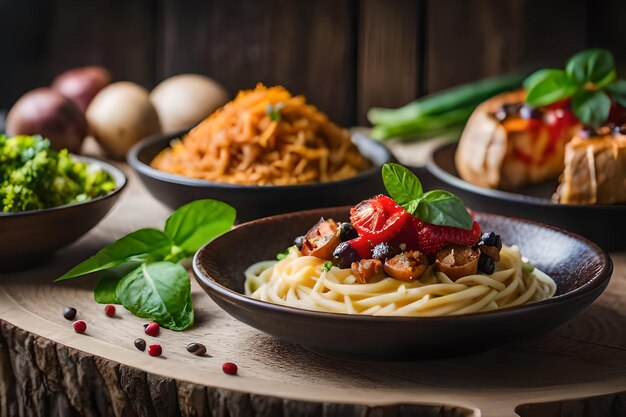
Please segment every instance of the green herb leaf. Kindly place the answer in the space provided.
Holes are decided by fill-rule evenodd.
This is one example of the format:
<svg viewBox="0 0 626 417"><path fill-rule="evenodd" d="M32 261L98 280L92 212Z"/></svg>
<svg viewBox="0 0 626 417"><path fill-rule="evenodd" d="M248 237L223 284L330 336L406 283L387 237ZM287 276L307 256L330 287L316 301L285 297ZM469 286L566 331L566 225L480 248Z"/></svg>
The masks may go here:
<svg viewBox="0 0 626 417"><path fill-rule="evenodd" d="M165 226L164 233L173 241L175 245L183 249L185 257L193 255L201 246L220 235L230 230L234 223L236 215L235 209L229 205L220 201L208 199L192 201L191 202L177 209L167 220Z"/></svg>
<svg viewBox="0 0 626 417"><path fill-rule="evenodd" d="M109 269L104 272L94 291L94 298L97 303L104 304L120 304L120 303L116 296L116 289L118 284L121 279L133 270L139 267L139 263L132 262Z"/></svg>
<svg viewBox="0 0 626 417"><path fill-rule="evenodd" d="M194 319L193 307L190 289L190 281L187 271L179 264L167 262L158 262L150 264L143 264L124 277L119 283L116 290L116 296L123 306L137 316L150 319L171 330L183 330L193 325Z"/></svg>
<svg viewBox="0 0 626 417"><path fill-rule="evenodd" d="M524 261L523 259L522 267L522 271L526 272L527 273L531 273L533 272L535 268L533 264L529 261L527 260Z"/></svg>
<svg viewBox="0 0 626 417"><path fill-rule="evenodd" d="M276 257L277 260L281 260L288 256L290 248L286 248L284 251L277 254Z"/></svg>
<svg viewBox="0 0 626 417"><path fill-rule="evenodd" d="M108 269L127 262L141 262L152 259L157 260L162 259L170 250L172 246L172 242L169 237L162 232L156 229L140 229L123 237L100 250L93 256L70 270L56 280L55 282L61 281L99 271Z"/></svg>
<svg viewBox="0 0 626 417"><path fill-rule="evenodd" d="M271 121L280 121L282 120L282 116L280 112L285 106L285 104L283 103L278 103L275 105L269 104L265 111L265 112L269 117Z"/></svg>
<svg viewBox="0 0 626 417"><path fill-rule="evenodd" d="M403 206L402 207L407 211L412 214L415 214L417 211L418 207L420 203L420 199L416 199L409 202L409 203Z"/></svg>
<svg viewBox="0 0 626 417"><path fill-rule="evenodd" d="M439 190L435 190L425 193L418 205L416 215L425 222L436 225L449 226L470 230L473 224L473 219L467 211L463 202L457 197L447 191Z"/></svg>
<svg viewBox="0 0 626 417"><path fill-rule="evenodd" d="M619 104L624 107L626 107L626 80L620 80L616 80L612 83L607 86L607 89L610 93L613 99Z"/></svg>
<svg viewBox="0 0 626 417"><path fill-rule="evenodd" d="M545 69L538 71L530 76L524 84L529 86L527 91L526 102L531 105L537 107L548 105L571 96L576 92L577 86L571 82L563 70L551 69Z"/></svg>
<svg viewBox="0 0 626 417"><path fill-rule="evenodd" d="M333 262L331 261L327 261L324 263L323 270L325 272L329 272L333 265Z"/></svg>
<svg viewBox="0 0 626 417"><path fill-rule="evenodd" d="M588 83L596 85L602 83L608 84L607 79L614 71L614 59L612 55L608 50L602 49L589 49L579 52L570 58L566 65L566 73L568 77L579 85L584 86Z"/></svg>
<svg viewBox="0 0 626 417"><path fill-rule="evenodd" d="M607 94L601 91L593 91L581 90L574 95L572 99L572 108L577 118L582 122L587 125L595 127L602 125L608 118L611 105L611 101Z"/></svg>
<svg viewBox="0 0 626 417"><path fill-rule="evenodd" d="M382 177L385 187L389 194L394 200L398 204L409 211L407 207L415 200L420 198L424 192L420 181L408 168L396 163L385 163L382 168Z"/></svg>
<svg viewBox="0 0 626 417"><path fill-rule="evenodd" d="M522 84L524 89L528 91L533 88L547 77L548 77L552 69L542 69L536 71L530 75L524 80Z"/></svg>
<svg viewBox="0 0 626 417"><path fill-rule="evenodd" d="M617 74L615 70L612 70L605 78L598 82L593 84L594 89L602 89L606 87L611 83L617 78Z"/></svg>

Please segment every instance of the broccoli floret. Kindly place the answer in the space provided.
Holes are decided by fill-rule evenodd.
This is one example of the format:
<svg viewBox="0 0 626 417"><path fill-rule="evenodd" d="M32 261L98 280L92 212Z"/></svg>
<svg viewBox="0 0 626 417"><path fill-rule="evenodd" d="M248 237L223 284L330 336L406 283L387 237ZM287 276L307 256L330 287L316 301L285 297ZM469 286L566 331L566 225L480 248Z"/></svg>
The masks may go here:
<svg viewBox="0 0 626 417"><path fill-rule="evenodd" d="M0 135L0 211L11 212L48 208L91 199L105 194L115 189L115 183L110 174L100 169L94 169L85 163L74 160L65 149L59 152L50 148L49 141L39 136L18 136L10 138Z"/></svg>
<svg viewBox="0 0 626 417"><path fill-rule="evenodd" d="M4 213L5 212L15 212L40 209L45 208L45 204L33 190L22 185L4 184L0 189L0 195Z"/></svg>

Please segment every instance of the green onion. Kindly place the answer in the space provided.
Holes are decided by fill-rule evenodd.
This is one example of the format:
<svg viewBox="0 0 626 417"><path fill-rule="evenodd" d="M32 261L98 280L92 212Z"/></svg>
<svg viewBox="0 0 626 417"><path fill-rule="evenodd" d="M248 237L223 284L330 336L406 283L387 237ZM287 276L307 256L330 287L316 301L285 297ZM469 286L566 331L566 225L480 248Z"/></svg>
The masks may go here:
<svg viewBox="0 0 626 417"><path fill-rule="evenodd" d="M474 104L469 106L458 108L437 116L438 117L419 118L406 122L390 125L378 125L373 128L371 132L371 136L376 139L382 140L393 137L410 138L438 135L447 133L451 130L456 131L465 123L475 108Z"/></svg>
<svg viewBox="0 0 626 417"><path fill-rule="evenodd" d="M368 113L368 119L375 126L371 134L374 138L383 140L392 137L406 138L427 135L451 128L457 128L465 123L475 108L481 103L499 93L519 88L525 74L516 73L487 78L479 81L455 87L422 97L398 109L372 108Z"/></svg>

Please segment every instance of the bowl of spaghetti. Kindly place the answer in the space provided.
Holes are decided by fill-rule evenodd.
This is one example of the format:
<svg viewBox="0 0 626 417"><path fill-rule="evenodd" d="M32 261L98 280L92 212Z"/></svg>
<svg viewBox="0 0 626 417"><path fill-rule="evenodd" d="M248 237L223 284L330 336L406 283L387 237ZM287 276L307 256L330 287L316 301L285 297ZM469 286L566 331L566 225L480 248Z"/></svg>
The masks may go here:
<svg viewBox="0 0 626 417"><path fill-rule="evenodd" d="M386 267L390 260L402 255L389 254L383 271L363 280L358 267L341 264L341 251L335 248L333 261L326 261L316 248L294 245L294 236L301 236L311 224L321 230L320 219L334 219L340 231L342 223L354 220L349 207L335 207L285 214L257 220L243 224L203 247L194 258L193 269L198 282L218 305L234 317L266 333L324 354L346 358L388 360L429 358L465 355L492 349L510 343L542 335L558 327L580 312L599 296L608 284L613 266L608 255L593 243L579 236L548 226L525 220L484 213L474 213L474 218L483 230L498 231L501 246L495 266L484 274L484 263L455 277L453 271L438 266L440 253L423 258L415 255L413 260L422 259L425 265L413 279ZM311 229L305 236L304 242L331 242L311 235ZM416 263L412 261L402 265L414 267ZM442 259L449 255L442 249ZM288 251L276 258L288 246Z"/></svg>
<svg viewBox="0 0 626 417"><path fill-rule="evenodd" d="M294 96L282 87L266 87L259 85L255 89L240 92L237 97L191 130L170 135L148 138L134 146L129 152L128 161L154 196L173 208L198 198L213 198L229 203L237 209L239 222L279 213L301 210L314 206L321 207L345 204L383 190L378 172L381 165L394 159L385 146L362 135L351 135L349 131L337 126L315 107L307 103L303 96Z"/></svg>

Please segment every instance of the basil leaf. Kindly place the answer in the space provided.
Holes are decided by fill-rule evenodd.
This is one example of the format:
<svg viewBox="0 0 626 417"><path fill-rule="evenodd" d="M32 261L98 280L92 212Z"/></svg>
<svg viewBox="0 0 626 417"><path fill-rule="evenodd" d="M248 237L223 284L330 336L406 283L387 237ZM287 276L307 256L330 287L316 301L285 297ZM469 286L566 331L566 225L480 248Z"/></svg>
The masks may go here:
<svg viewBox="0 0 626 417"><path fill-rule="evenodd" d="M617 74L615 70L613 70L603 79L596 83L594 83L595 90L604 88L615 80L617 76Z"/></svg>
<svg viewBox="0 0 626 417"><path fill-rule="evenodd" d="M537 107L548 105L571 96L576 92L577 88L568 78L563 70L551 69L543 69L531 75L529 83L530 87L527 92L526 102L531 105Z"/></svg>
<svg viewBox="0 0 626 417"><path fill-rule="evenodd" d="M451 193L441 190L434 190L425 193L418 206L416 215L425 222L442 226L450 226L470 230L473 225L473 219L467 211L463 202Z"/></svg>
<svg viewBox="0 0 626 417"><path fill-rule="evenodd" d="M529 90L534 87L547 76L547 72L553 71L550 69L541 69L536 71L530 75L523 81L522 85L525 90Z"/></svg>
<svg viewBox="0 0 626 417"><path fill-rule="evenodd" d="M586 125L597 127L605 123L609 115L611 105L611 101L607 94L601 91L591 91L583 90L576 93L572 99L572 108L577 118Z"/></svg>
<svg viewBox="0 0 626 417"><path fill-rule="evenodd" d="M402 206L406 211L412 214L415 214L419 205L420 201L420 199L416 199L411 201L405 205Z"/></svg>
<svg viewBox="0 0 626 417"><path fill-rule="evenodd" d="M116 290L116 296L123 306L137 316L150 319L171 330L183 330L193 325L194 315L191 294L190 280L187 271L179 264L167 262L159 262L148 264L143 264L124 277L119 283Z"/></svg>
<svg viewBox="0 0 626 417"><path fill-rule="evenodd" d="M384 185L391 198L399 205L406 209L412 201L421 197L423 193L422 185L418 178L408 169L400 164L392 163L385 163L382 168L382 177Z"/></svg>
<svg viewBox="0 0 626 417"><path fill-rule="evenodd" d="M580 85L584 85L588 83L596 84L600 83L608 77L614 70L614 59L612 55L608 50L602 49L590 49L579 52L570 58L566 65L566 72L568 77Z"/></svg>
<svg viewBox="0 0 626 417"><path fill-rule="evenodd" d="M156 229L140 229L123 237L100 250L93 256L76 266L53 282L56 282L111 268L124 263L134 261L142 261L150 259L161 259L170 251L172 244L170 238L160 231Z"/></svg>
<svg viewBox="0 0 626 417"><path fill-rule="evenodd" d="M218 236L228 231L232 228L236 216L236 212L234 208L227 204L216 200L206 199L191 202L177 209L166 221L164 232L176 245L182 248L187 256L189 256L196 252L201 246Z"/></svg>
<svg viewBox="0 0 626 417"><path fill-rule="evenodd" d="M626 107L626 80L620 80L615 81L607 86L607 89L610 93L612 97L616 102L622 106Z"/></svg>
<svg viewBox="0 0 626 417"><path fill-rule="evenodd" d="M94 291L94 298L97 303L104 304L120 304L120 303L116 296L116 289L119 282L123 277L139 266L139 264L135 262L131 262L105 271L103 274Z"/></svg>

